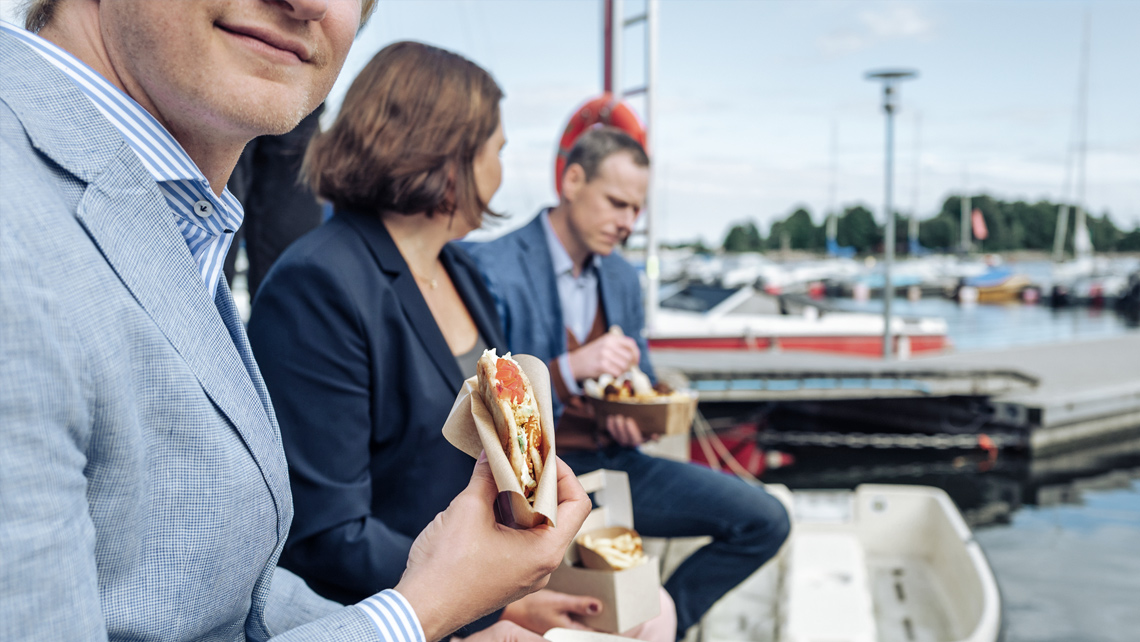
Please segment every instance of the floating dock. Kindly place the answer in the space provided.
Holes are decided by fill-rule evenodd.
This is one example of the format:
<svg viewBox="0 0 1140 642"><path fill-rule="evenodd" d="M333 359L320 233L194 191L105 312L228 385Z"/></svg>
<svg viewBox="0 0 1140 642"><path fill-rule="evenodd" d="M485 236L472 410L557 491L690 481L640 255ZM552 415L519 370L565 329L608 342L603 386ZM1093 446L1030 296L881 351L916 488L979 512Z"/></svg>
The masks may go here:
<svg viewBox="0 0 1140 642"><path fill-rule="evenodd" d="M653 351L654 364L665 373L682 376L699 394L703 405L783 402L820 417L895 430L912 429L921 432L964 432L1016 432L1025 436L1022 444L1040 456L1064 450L1073 444L1095 442L1140 427L1140 332L1108 338L946 355L901 361L886 361L807 353L754 351L725 352Z"/></svg>

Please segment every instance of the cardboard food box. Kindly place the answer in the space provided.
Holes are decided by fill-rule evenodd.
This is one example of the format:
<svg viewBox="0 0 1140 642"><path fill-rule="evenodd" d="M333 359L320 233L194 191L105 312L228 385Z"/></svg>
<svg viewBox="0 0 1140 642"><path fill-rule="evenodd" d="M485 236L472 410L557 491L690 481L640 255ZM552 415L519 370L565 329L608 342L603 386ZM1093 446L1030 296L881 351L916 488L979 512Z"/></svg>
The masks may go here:
<svg viewBox="0 0 1140 642"><path fill-rule="evenodd" d="M602 529L618 526L634 528L628 478L627 474L620 471L598 470L577 477L586 492L594 494L596 508L590 513L571 546L567 550L562 564L551 576L546 588L564 593L593 596L602 602L603 608L599 615L580 617L583 624L607 633L622 633L658 615L660 611L660 593L659 559L650 555L645 563L623 571L590 569L579 566L581 556L576 541L578 536Z"/></svg>
<svg viewBox="0 0 1140 642"><path fill-rule="evenodd" d="M635 420L641 432L646 435L658 434L665 435L689 434L697 406L697 398L695 393L687 392L682 395L667 397L657 401L611 401L587 396L588 401L594 408L600 426L609 415L624 415Z"/></svg>

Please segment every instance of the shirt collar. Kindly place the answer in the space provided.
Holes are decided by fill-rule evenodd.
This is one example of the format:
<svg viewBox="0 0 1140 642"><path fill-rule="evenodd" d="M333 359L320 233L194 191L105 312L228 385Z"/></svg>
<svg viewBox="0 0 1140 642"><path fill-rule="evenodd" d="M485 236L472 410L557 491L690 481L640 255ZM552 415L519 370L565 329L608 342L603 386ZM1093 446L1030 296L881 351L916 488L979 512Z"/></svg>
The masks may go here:
<svg viewBox="0 0 1140 642"><path fill-rule="evenodd" d="M555 274L560 275L568 273L572 276L575 265L562 243L549 220L550 208L546 208L540 213L543 223L543 227L551 256ZM592 254L583 271L581 277L591 270L597 270L600 266L601 259L596 254Z"/></svg>

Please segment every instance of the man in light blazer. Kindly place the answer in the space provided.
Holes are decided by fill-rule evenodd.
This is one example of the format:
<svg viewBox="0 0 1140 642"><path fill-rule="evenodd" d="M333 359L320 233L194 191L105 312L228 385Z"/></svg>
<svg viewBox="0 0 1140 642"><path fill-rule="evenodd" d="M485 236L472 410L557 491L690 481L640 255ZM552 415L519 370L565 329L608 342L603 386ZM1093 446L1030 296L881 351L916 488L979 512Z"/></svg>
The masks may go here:
<svg viewBox="0 0 1140 642"><path fill-rule="evenodd" d="M628 472L636 527L642 535L657 537L711 536L713 541L696 552L674 571L665 586L676 606L678 640L723 595L776 554L789 532L789 519L781 503L761 489L701 466L654 458L639 451L642 435L631 418L609 417L604 427L598 427L592 411L582 398L581 383L605 373L618 376L634 364L653 377L644 331L644 316L638 272L614 250L630 233L646 198L649 160L642 146L622 131L603 127L582 134L567 156L559 205L543 211L529 224L492 242L467 244L495 298L509 349L547 360L559 401L557 423L559 454L579 474L602 468Z"/></svg>
<svg viewBox="0 0 1140 642"><path fill-rule="evenodd" d="M28 13L28 31L0 24L0 457L0 640L379 640L429 642L543 585L590 508L567 467L560 464L558 527L515 532L495 524L492 509L496 491L485 461L478 465L467 489L416 540L400 585L347 608L324 600L277 564L293 516L289 485L275 415L220 268L229 239L241 220L241 208L224 187L244 144L255 135L288 131L325 97L372 2L353 0L203 0L171 3L148 0L35 0Z"/></svg>

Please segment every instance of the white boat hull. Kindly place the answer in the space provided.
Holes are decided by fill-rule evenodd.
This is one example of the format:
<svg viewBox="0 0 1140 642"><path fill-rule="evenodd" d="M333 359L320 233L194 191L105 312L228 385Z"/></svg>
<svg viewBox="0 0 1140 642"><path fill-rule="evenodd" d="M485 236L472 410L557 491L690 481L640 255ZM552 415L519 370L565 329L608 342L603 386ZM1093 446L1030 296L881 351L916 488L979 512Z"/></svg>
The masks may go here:
<svg viewBox="0 0 1140 642"><path fill-rule="evenodd" d="M791 493L777 485L768 489L788 503L794 515L793 535L778 557L718 602L702 621L700 640L709 642L994 642L1000 633L1000 595L985 556L947 494L937 488L867 484L852 491L802 491Z"/></svg>

